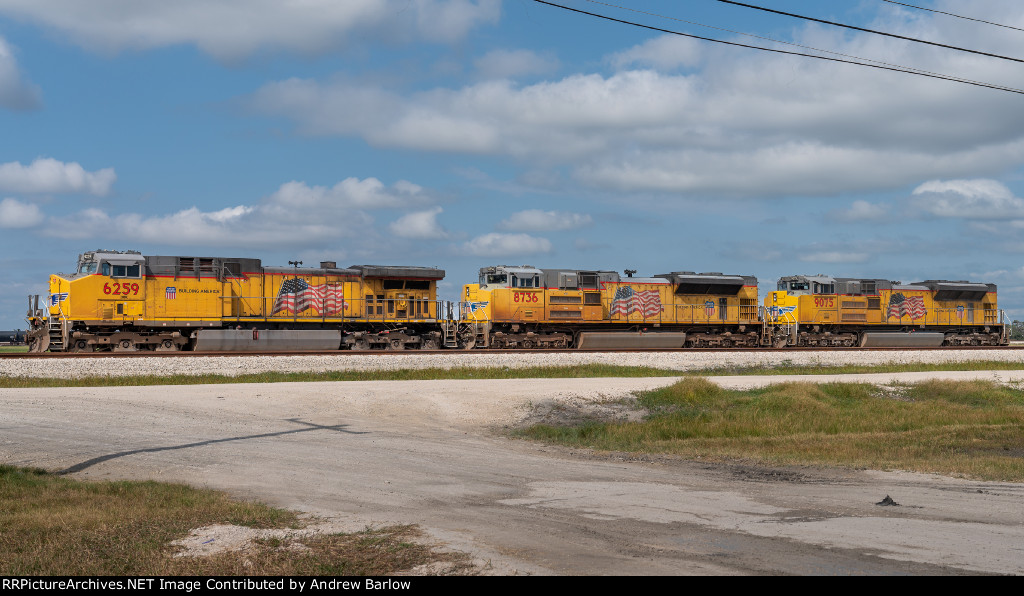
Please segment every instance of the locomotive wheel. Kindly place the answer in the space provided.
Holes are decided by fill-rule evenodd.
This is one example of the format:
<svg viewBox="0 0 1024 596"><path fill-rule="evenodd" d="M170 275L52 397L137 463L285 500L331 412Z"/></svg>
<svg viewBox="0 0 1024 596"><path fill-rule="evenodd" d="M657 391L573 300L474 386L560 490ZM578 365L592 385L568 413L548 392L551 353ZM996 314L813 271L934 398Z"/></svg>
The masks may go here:
<svg viewBox="0 0 1024 596"><path fill-rule="evenodd" d="M128 339L122 339L113 347L113 351L118 352L133 351L137 351L137 349L134 342Z"/></svg>
<svg viewBox="0 0 1024 596"><path fill-rule="evenodd" d="M351 346L351 350L356 351L365 351L370 349L369 342L364 338L358 338Z"/></svg>
<svg viewBox="0 0 1024 596"><path fill-rule="evenodd" d="M391 351L396 351L403 350L404 346L402 341L397 339L393 339L388 342L385 349Z"/></svg>
<svg viewBox="0 0 1024 596"><path fill-rule="evenodd" d="M90 346L86 340L75 340L71 345L69 351L78 353L83 352L91 352L94 350L92 346Z"/></svg>
<svg viewBox="0 0 1024 596"><path fill-rule="evenodd" d="M178 351L179 349L178 345L174 341L170 339L165 339L154 349L157 351Z"/></svg>
<svg viewBox="0 0 1024 596"><path fill-rule="evenodd" d="M435 350L439 348L438 340L429 338L427 339L423 339L421 343L420 348L424 350Z"/></svg>

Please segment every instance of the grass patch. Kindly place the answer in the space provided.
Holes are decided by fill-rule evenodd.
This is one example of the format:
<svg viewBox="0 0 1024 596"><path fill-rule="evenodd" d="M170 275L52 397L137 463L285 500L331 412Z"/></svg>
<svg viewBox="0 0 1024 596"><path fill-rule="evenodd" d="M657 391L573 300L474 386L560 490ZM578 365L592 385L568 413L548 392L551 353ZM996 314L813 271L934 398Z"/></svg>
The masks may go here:
<svg viewBox="0 0 1024 596"><path fill-rule="evenodd" d="M0 354L5 353L28 353L28 345L5 345L0 347Z"/></svg>
<svg viewBox="0 0 1024 596"><path fill-rule="evenodd" d="M190 530L218 523L260 528L298 528L303 523L295 513L259 504L233 501L222 493L191 488L183 485L152 482L86 482L67 479L38 470L0 465L0 576L93 575L157 576L166 575L391 575L420 565L440 561L460 561L457 555L433 553L430 548L412 541L418 530L404 526L367 530L359 533L323 535L311 538L260 540L244 552L232 552L206 557L176 557L171 542L186 536Z"/></svg>
<svg viewBox="0 0 1024 596"><path fill-rule="evenodd" d="M832 383L826 384L787 383L748 391L725 390L703 378L692 378L663 389L641 393L637 404L648 412L641 422L594 422L573 426L540 425L518 432L522 436L571 446L613 451L677 454L689 458L756 461L760 463L790 465L828 465L878 469L900 469L1003 481L1024 481L1024 390L983 381L933 381L907 386L879 387L867 384Z"/></svg>
<svg viewBox="0 0 1024 596"><path fill-rule="evenodd" d="M0 375L0 388L126 386L179 385L250 383L361 381L442 380L545 378L660 377L841 374L989 370L1024 370L1024 362L986 361L969 361L934 364L922 363L836 366L783 364L769 367L720 367L689 371L652 367L597 364L545 367L468 367L379 370L353 370L310 372L266 372L234 376L221 374L108 376L101 375L72 378L56 378Z"/></svg>
<svg viewBox="0 0 1024 596"><path fill-rule="evenodd" d="M1024 370L1024 362L975 360L969 361L937 363L905 363L858 365L821 365L817 364L797 365L786 359L781 365L766 367L748 366L738 367L718 367L702 371L692 371L687 374L704 376L797 375L886 373L911 372L954 371L997 370Z"/></svg>

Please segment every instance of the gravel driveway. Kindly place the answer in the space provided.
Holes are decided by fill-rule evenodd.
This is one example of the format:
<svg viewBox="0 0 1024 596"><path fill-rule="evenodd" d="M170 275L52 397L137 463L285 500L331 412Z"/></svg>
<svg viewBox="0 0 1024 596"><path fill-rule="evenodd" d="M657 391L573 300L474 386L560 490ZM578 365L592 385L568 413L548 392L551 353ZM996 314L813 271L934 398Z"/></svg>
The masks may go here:
<svg viewBox="0 0 1024 596"><path fill-rule="evenodd" d="M656 456L630 456L557 448L504 437L499 431L544 407L577 407L672 382L671 378L646 379L542 379L251 384L168 387L119 387L0 390L0 462L64 471L78 478L132 478L182 481L346 521L352 527L395 522L420 524L433 538L488 563L485 572L548 574L901 574L1024 573L1024 485L967 481L923 474L714 464ZM675 355L640 355L651 366L692 365L692 360ZM441 360L417 355L409 361L436 367ZM212 359L221 371L246 360ZM323 366L355 365L354 360L326 359ZM900 506L875 505L889 494ZM152 359L162 366L180 359ZM120 359L135 368L141 359Z"/></svg>

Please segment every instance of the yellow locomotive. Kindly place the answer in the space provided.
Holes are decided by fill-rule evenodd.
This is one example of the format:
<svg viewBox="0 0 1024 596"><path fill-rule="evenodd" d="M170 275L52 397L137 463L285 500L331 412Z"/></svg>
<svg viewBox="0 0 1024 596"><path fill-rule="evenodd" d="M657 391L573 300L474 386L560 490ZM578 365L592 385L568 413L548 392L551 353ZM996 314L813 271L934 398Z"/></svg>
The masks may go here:
<svg viewBox="0 0 1024 596"><path fill-rule="evenodd" d="M436 298L436 283L444 277L444 270L424 267L366 266L339 268L332 262L322 262L318 268L284 267L263 267L259 259L173 256L144 256L138 252L92 251L80 255L75 273L51 275L46 305L40 309L38 295L28 315L30 351L156 350L263 351L285 350L376 349L438 348L443 342L441 318L451 315Z"/></svg>
<svg viewBox="0 0 1024 596"><path fill-rule="evenodd" d="M454 348L505 348L650 349L776 346L874 346L1007 345L1009 328L997 304L996 285L963 281L931 280L910 284L879 279L814 276L784 276L759 306L756 276L685 271L642 277L602 270L546 269L529 266L493 266L480 269L478 282L463 286L459 304L437 300L437 285L446 272L431 267L362 265L340 268L333 262L321 262L318 267L264 267L259 259L179 256L145 256L137 252L96 250L80 255L74 273L51 275L45 306L30 298L28 343L31 351L249 351L388 350Z"/></svg>
<svg viewBox="0 0 1024 596"><path fill-rule="evenodd" d="M1004 345L1008 343L1008 328L997 305L996 285L963 281L931 280L909 284L880 279L840 278L820 276L786 276L778 280L777 290L766 294L764 301L765 336L776 346L888 346L919 347L949 345Z"/></svg>
<svg viewBox="0 0 1024 596"><path fill-rule="evenodd" d="M566 269L541 269L530 266L494 266L481 268L478 283L464 285L462 299L462 344L467 347L517 348L572 347L583 349L757 346L761 341L757 299L756 277L715 273L676 272L647 278L631 277L635 271L628 271L626 279L611 271L589 271Z"/></svg>

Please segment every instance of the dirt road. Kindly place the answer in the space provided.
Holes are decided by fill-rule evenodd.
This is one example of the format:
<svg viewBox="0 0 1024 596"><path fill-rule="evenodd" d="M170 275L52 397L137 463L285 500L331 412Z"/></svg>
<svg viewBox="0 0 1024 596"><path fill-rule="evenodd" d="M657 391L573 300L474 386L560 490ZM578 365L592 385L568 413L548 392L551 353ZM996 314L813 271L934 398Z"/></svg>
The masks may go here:
<svg viewBox="0 0 1024 596"><path fill-rule="evenodd" d="M434 537L490 563L491 573L574 574L899 574L1024 573L1024 485L965 481L911 473L764 468L709 464L656 457L643 461L549 447L503 437L497 430L525 419L534 409L571 408L673 382L669 379L583 379L311 383L0 390L0 462L60 470L79 478L158 479L211 487L278 505L338 517L355 527L395 522L420 524ZM900 506L875 505L889 494Z"/></svg>

